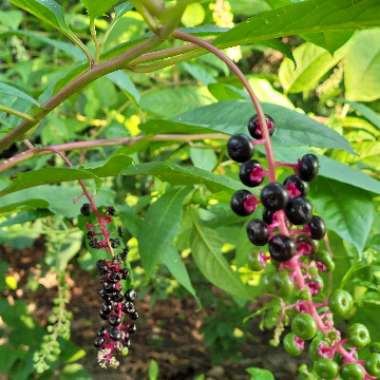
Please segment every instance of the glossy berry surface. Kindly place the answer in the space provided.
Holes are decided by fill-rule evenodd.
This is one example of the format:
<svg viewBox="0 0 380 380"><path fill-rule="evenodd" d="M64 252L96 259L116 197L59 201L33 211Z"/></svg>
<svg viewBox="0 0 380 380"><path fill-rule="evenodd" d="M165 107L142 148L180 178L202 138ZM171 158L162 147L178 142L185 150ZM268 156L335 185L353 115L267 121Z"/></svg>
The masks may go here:
<svg viewBox="0 0 380 380"><path fill-rule="evenodd" d="M269 232L268 227L266 223L260 220L252 220L247 226L247 232L249 240L255 245L258 246L262 246L266 244L267 244L269 237Z"/></svg>
<svg viewBox="0 0 380 380"><path fill-rule="evenodd" d="M332 380L336 378L339 372L339 367L337 363L334 360L330 359L322 358L314 363L314 367L313 368L316 374L322 378L323 379L328 380Z"/></svg>
<svg viewBox="0 0 380 380"><path fill-rule="evenodd" d="M300 178L305 181L308 182L312 181L319 173L319 167L320 169L319 161L318 157L316 155L312 154L305 154L299 161L298 166L298 170Z"/></svg>
<svg viewBox="0 0 380 380"><path fill-rule="evenodd" d="M247 186L250 187L254 187L258 186L264 181L265 175L264 170L258 161L253 160L249 160L241 165L240 170L240 174L239 174L241 182Z"/></svg>
<svg viewBox="0 0 380 380"><path fill-rule="evenodd" d="M289 199L288 193L286 191L283 186L278 183L271 183L262 189L260 197L262 203L265 208L271 211L277 211L285 208Z"/></svg>
<svg viewBox="0 0 380 380"><path fill-rule="evenodd" d="M366 361L366 368L371 375L376 376L380 376L380 353L372 353Z"/></svg>
<svg viewBox="0 0 380 380"><path fill-rule="evenodd" d="M326 225L324 221L321 217L317 216L313 216L308 224L308 228L309 228L312 239L319 240L323 239L326 234L327 230L326 229Z"/></svg>
<svg viewBox="0 0 380 380"><path fill-rule="evenodd" d="M370 334L367 328L364 324L356 323L352 325L351 325L348 331L348 337L351 344L358 348L363 348L369 345L371 341L371 339Z"/></svg>
<svg viewBox="0 0 380 380"><path fill-rule="evenodd" d="M274 212L267 209L264 209L262 217L265 223L267 223L269 225L273 223L274 219L273 220Z"/></svg>
<svg viewBox="0 0 380 380"><path fill-rule="evenodd" d="M286 215L288 219L292 224L297 225L302 225L306 224L310 222L312 218L312 206L310 202L306 199L302 197L296 197L298 198L291 199L288 203L286 207Z"/></svg>
<svg viewBox="0 0 380 380"><path fill-rule="evenodd" d="M307 183L300 178L299 176L295 175L290 175L284 180L283 184L285 188L288 192L291 198L302 196L306 196L308 192L309 188Z"/></svg>
<svg viewBox="0 0 380 380"><path fill-rule="evenodd" d="M253 194L246 190L240 190L236 192L235 192L231 199L230 205L232 210L238 215L241 216L247 216L254 212L256 209L257 203L256 198Z"/></svg>
<svg viewBox="0 0 380 380"><path fill-rule="evenodd" d="M300 356L303 352L304 348L304 344L302 344L303 342L293 333L289 333L284 337L283 344L284 348L287 353L288 353L292 356L296 357Z"/></svg>
<svg viewBox="0 0 380 380"><path fill-rule="evenodd" d="M343 380L364 380L365 376L364 368L357 364L346 364L345 366L344 364L341 374L341 376Z"/></svg>
<svg viewBox="0 0 380 380"><path fill-rule="evenodd" d="M249 120L248 125L248 129L251 136L256 139L262 139L263 135L257 115L255 115ZM275 123L273 119L268 115L265 115L265 118L267 126L270 136L272 136L275 131Z"/></svg>
<svg viewBox="0 0 380 380"><path fill-rule="evenodd" d="M330 302L330 307L333 312L339 316L343 318L348 318L351 316L354 306L354 301L352 295L348 292L342 289L339 289L334 292L331 297Z"/></svg>
<svg viewBox="0 0 380 380"><path fill-rule="evenodd" d="M229 140L227 147L228 153L231 159L237 162L243 163L251 159L253 152L253 146L249 138L246 135L241 134L232 136Z"/></svg>
<svg viewBox="0 0 380 380"><path fill-rule="evenodd" d="M305 340L309 340L313 339L317 332L317 327L316 323L311 315L306 313L302 313L294 317L291 324L291 328L293 333Z"/></svg>
<svg viewBox="0 0 380 380"><path fill-rule="evenodd" d="M279 262L284 262L290 260L296 252L296 246L294 241L290 238L282 235L278 235L274 237L269 241L269 248L270 254L272 259Z"/></svg>
<svg viewBox="0 0 380 380"><path fill-rule="evenodd" d="M81 214L85 216L89 216L91 212L91 208L89 204L88 203L84 203L86 204L83 204L80 210Z"/></svg>

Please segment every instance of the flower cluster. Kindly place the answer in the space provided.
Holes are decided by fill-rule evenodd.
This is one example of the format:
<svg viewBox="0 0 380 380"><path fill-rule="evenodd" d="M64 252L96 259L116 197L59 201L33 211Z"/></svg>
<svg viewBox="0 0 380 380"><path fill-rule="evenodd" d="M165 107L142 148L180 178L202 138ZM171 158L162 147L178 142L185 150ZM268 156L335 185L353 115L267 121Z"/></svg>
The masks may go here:
<svg viewBox="0 0 380 380"><path fill-rule="evenodd" d="M299 159L297 163L287 163L275 162L273 157L268 158L268 170L252 157L255 144L266 144L267 152L271 153L270 137L276 130L275 122L270 116L265 115L265 126L256 115L248 122L248 130L251 137L241 134L232 136L228 143L228 153L231 158L240 163L240 178L243 184L251 188L262 185L268 176L270 182L261 188L259 198L246 189L237 191L231 198L231 208L237 215L248 216L256 212L259 205L263 206L262 217L250 220L247 225L247 234L250 241L256 246L263 247L268 246L269 255L263 250L249 260L259 269L267 268L263 278L268 290L276 297L280 297L281 303L270 302L279 312L273 324L273 317L270 313L264 326L273 328L281 324L280 333L284 330L283 325L290 325L290 332L283 338L283 344L286 351L295 356L301 355L308 345L313 367L301 366L299 379L318 379L333 380L340 376L345 380L371 380L380 376L380 354L373 351L367 361L360 360L358 351L369 346L370 336L367 328L361 324L352 324L348 330L348 338L343 340L341 332L334 325L334 314L346 319L351 317L354 309L352 296L345 290L335 291L330 300L324 299L324 286L323 273L334 270L334 262L327 250L319 249L319 241L326 238L326 225L322 218L314 214L312 204L307 198L309 183L319 175L319 158L313 154L306 154ZM282 167L294 171L281 183L277 181L275 171L276 167Z"/></svg>

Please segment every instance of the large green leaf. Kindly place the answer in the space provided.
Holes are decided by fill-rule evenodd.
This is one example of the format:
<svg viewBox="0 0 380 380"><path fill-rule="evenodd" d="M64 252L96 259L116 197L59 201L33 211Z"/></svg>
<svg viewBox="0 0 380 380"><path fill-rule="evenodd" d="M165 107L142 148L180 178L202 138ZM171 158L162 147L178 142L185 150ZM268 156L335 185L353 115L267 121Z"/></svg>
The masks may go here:
<svg viewBox="0 0 380 380"><path fill-rule="evenodd" d="M116 4L120 1L118 0L83 0L83 2L87 9L90 17L93 18L100 16L102 16L108 11Z"/></svg>
<svg viewBox="0 0 380 380"><path fill-rule="evenodd" d="M234 273L223 255L221 249L223 242L215 230L203 226L198 220L194 220L194 225L191 240L192 244L191 248L193 257L196 264L202 273L210 282L238 299L250 300L254 297L255 293L254 289L248 287L242 283L238 275Z"/></svg>
<svg viewBox="0 0 380 380"><path fill-rule="evenodd" d="M162 196L154 203L150 207L147 214L144 219L144 223L138 237L139 243L139 250L146 274L151 277L155 267L165 255L168 247L172 246L175 238L181 227L183 203L185 198L189 193L190 189L186 187L172 190L166 193Z"/></svg>
<svg viewBox="0 0 380 380"><path fill-rule="evenodd" d="M229 31L217 38L216 43L220 47L244 44L251 44L259 40L264 40L279 37L307 33L315 33L320 32L361 29L380 25L380 3L376 0L309 0L261 13L239 24Z"/></svg>
<svg viewBox="0 0 380 380"><path fill-rule="evenodd" d="M197 297L188 272L186 267L180 255L174 247L168 246L165 250L165 252L161 260L164 265L165 265L173 276L192 296Z"/></svg>
<svg viewBox="0 0 380 380"><path fill-rule="evenodd" d="M380 115L374 111L374 110L367 106L361 103L350 101L352 102L347 102L356 112L360 114L374 125L379 129L380 129Z"/></svg>
<svg viewBox="0 0 380 380"><path fill-rule="evenodd" d="M274 376L273 375L270 371L258 368L248 368L247 371L251 376L251 380L275 380Z"/></svg>
<svg viewBox="0 0 380 380"><path fill-rule="evenodd" d="M141 96L139 92L132 81L131 81L129 77L124 71L120 70L118 71L117 71L107 75L108 78L123 91L137 103L139 103L141 98Z"/></svg>
<svg viewBox="0 0 380 380"><path fill-rule="evenodd" d="M349 100L364 101L372 101L380 98L380 29L374 29L357 33L349 45L349 49L346 55L344 62L346 96Z"/></svg>
<svg viewBox="0 0 380 380"><path fill-rule="evenodd" d="M234 191L239 189L242 187L241 183L226 176L220 176L198 168L181 166L168 162L151 162L153 163L140 164L133 166L131 166L127 169L122 171L121 175L151 175L175 185L188 185L201 184L206 186L209 190L217 192L220 191Z"/></svg>
<svg viewBox="0 0 380 380"><path fill-rule="evenodd" d="M340 148L349 151L353 151L349 144L343 137L333 130L313 120L304 114L276 105L270 104L264 104L264 111L272 116L276 122L278 132L274 135L273 142L285 145L304 145L328 148ZM252 104L247 101L226 101L199 108L178 116L177 120L183 123L195 126L203 127L207 129L228 134L243 133L247 133L247 124L250 117L255 113Z"/></svg>
<svg viewBox="0 0 380 380"><path fill-rule="evenodd" d="M11 0L12 4L32 14L36 17L45 22L51 26L61 31L68 36L73 37L73 33L65 22L64 11L60 4L53 0Z"/></svg>
<svg viewBox="0 0 380 380"><path fill-rule="evenodd" d="M312 43L305 43L298 47L293 52L295 62L287 58L282 63L280 67L279 74L280 82L287 93L308 92L315 88L315 87L323 76L342 58L342 52L337 52L333 57L328 51Z"/></svg>
<svg viewBox="0 0 380 380"><path fill-rule="evenodd" d="M0 93L2 96L6 96L18 98L25 100L25 101L34 105L39 106L39 105L38 101L23 91L19 89L16 87L4 82L0 82Z"/></svg>
<svg viewBox="0 0 380 380"><path fill-rule="evenodd" d="M312 196L315 206L319 213L326 221L328 228L336 232L342 239L351 243L356 247L359 252L363 250L374 220L374 206L370 194L347 185L331 180L320 179L312 185Z"/></svg>

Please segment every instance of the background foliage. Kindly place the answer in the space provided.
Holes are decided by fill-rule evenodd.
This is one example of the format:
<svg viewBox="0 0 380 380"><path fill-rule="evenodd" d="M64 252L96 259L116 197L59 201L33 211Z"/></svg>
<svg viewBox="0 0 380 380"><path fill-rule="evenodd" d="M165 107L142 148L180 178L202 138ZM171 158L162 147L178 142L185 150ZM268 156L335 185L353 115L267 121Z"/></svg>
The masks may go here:
<svg viewBox="0 0 380 380"><path fill-rule="evenodd" d="M59 290L52 292L60 324L70 323L70 289L63 290L66 276L79 268L92 274L97 255L86 247L77 223L80 206L84 201L75 180L86 179L100 205L116 204L122 236L128 243L142 293L150 295L152 301L164 297L195 298L197 303L206 307L208 316L204 323L204 341L217 361L228 357L233 361L236 348L252 337L252 326L242 322L250 313L245 303L253 302L259 291L260 273L249 269L248 256L252 249L245 236L245 222L233 215L227 206L232 192L240 187L237 178L237 167L226 157L225 136L244 130L252 109L247 96L237 81L217 59L198 49L168 58L129 66L98 79L74 95L43 119L27 136L36 146L60 144L72 141L143 136L137 143L69 153L76 168L66 169L61 160L50 156L37 156L1 174L0 181L0 241L3 253L0 265L0 372L15 380L38 378L91 379L92 366L81 361L89 348L71 341L68 331L39 324L32 306L23 300L23 294L34 294L45 287ZM277 158L282 161L295 161L304 151L313 151L321 157L321 177L312 188L312 198L318 212L325 217L338 263L334 278L335 286L353 289L358 310L356 319L372 327L372 334L380 340L376 318L380 303L379 215L380 173L380 5L377 0L284 0L222 1L190 2L182 18L181 27L192 33L211 39L243 68L268 113L276 120L279 129L273 140ZM141 16L129 1L71 1L13 0L0 3L0 110L34 114L43 103L87 67L85 51L96 51L89 29L96 28L103 59L115 56L137 41L147 38L146 26ZM38 272L32 270L20 284L17 269L4 259L9 246L18 260L23 248L32 247L36 240L44 243L44 254L39 260ZM46 355L46 337L53 334L60 342L48 370L42 375L35 374L35 355ZM19 116L0 111L0 139L20 123ZM2 153L2 160L26 148L21 140ZM254 379L273 379L269 372L252 368L247 371ZM149 379L158 378L159 368L157 362L150 362ZM170 141L156 141L159 134L176 134ZM52 286L43 281L52 273L57 276ZM179 42L169 40L160 47L181 46ZM202 138L209 133L222 133L216 138ZM205 286L205 280L224 292Z"/></svg>

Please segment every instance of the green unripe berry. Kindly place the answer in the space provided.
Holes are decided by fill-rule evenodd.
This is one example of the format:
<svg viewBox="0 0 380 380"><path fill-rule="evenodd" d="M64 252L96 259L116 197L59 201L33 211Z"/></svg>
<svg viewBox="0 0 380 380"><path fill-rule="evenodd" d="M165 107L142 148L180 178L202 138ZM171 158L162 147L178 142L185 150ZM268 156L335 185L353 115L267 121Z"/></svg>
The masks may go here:
<svg viewBox="0 0 380 380"><path fill-rule="evenodd" d="M316 335L317 331L317 327L316 323L310 314L302 313L302 314L298 314L293 320L291 324L291 328L292 332L304 340L310 340Z"/></svg>
<svg viewBox="0 0 380 380"><path fill-rule="evenodd" d="M354 323L356 324L351 325L348 331L349 342L358 348L363 348L370 344L371 340L369 331L365 325L358 323Z"/></svg>
<svg viewBox="0 0 380 380"><path fill-rule="evenodd" d="M296 357L301 355L304 349L302 339L301 342L297 342L298 338L294 333L290 333L285 336L285 337L283 341L283 345L286 352L290 354L292 356Z"/></svg>
<svg viewBox="0 0 380 380"><path fill-rule="evenodd" d="M259 260L259 257L257 253L250 253L248 257L248 264L249 268L253 271L261 271L263 270L263 266L261 264Z"/></svg>
<svg viewBox="0 0 380 380"><path fill-rule="evenodd" d="M272 279L272 281L273 287L276 293L283 297L286 297L292 294L294 290L294 284L292 280L291 280L288 272L286 271L276 272Z"/></svg>
<svg viewBox="0 0 380 380"><path fill-rule="evenodd" d="M343 318L347 319L352 315L352 311L354 307L354 301L352 295L348 292L344 290L340 289L336 291L335 291L332 296L330 302L330 307L333 312Z"/></svg>
<svg viewBox="0 0 380 380"><path fill-rule="evenodd" d="M334 361L330 359L322 358L314 363L314 367L313 368L316 374L318 375L325 380L330 380L335 379L339 372L339 368L338 364Z"/></svg>
<svg viewBox="0 0 380 380"><path fill-rule="evenodd" d="M372 375L376 376L380 376L380 353L372 353L368 359L366 361L366 368L368 372Z"/></svg>
<svg viewBox="0 0 380 380"><path fill-rule="evenodd" d="M365 373L364 368L357 364L346 364L348 365L344 365L342 371L341 375L343 379L344 380L363 380L365 375Z"/></svg>
<svg viewBox="0 0 380 380"><path fill-rule="evenodd" d="M309 350L308 350L311 360L316 361L320 359L321 357L319 354L319 349L320 345L323 341L323 337L321 335L317 335L312 341L309 346Z"/></svg>

